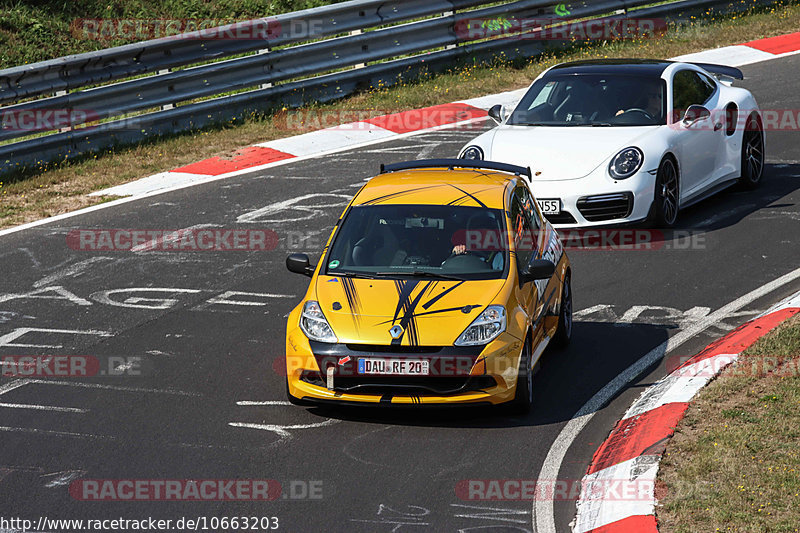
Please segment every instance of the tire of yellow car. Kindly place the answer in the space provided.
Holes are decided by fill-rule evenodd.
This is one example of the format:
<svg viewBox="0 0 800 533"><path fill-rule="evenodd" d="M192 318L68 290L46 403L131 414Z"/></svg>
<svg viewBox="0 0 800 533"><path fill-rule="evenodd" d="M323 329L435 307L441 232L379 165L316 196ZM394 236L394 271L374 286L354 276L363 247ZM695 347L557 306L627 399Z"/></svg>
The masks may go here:
<svg viewBox="0 0 800 533"><path fill-rule="evenodd" d="M570 343L572 330L573 320L572 314L573 310L572 300L571 279L570 274L567 272L562 288L562 296L560 308L558 325L552 341L555 347L565 347Z"/></svg>
<svg viewBox="0 0 800 533"><path fill-rule="evenodd" d="M519 373L515 390L515 396L509 406L512 411L517 414L525 414L530 411L533 400L533 371L530 364L530 357L531 353L530 338L523 345L520 358Z"/></svg>

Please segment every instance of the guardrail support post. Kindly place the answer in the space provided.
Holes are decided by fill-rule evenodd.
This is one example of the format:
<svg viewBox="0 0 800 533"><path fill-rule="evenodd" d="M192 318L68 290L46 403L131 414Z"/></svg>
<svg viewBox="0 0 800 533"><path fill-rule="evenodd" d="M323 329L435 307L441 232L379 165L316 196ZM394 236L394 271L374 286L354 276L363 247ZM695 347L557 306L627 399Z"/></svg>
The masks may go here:
<svg viewBox="0 0 800 533"><path fill-rule="evenodd" d="M175 104L166 104L160 107L161 110L167 110L175 108ZM160 75L167 74L171 72L171 69L164 69L156 72L156 75Z"/></svg>
<svg viewBox="0 0 800 533"><path fill-rule="evenodd" d="M63 96L67 95L68 91L66 90L60 90L55 92L54 96L57 97ZM71 126L66 126L68 127L60 128L59 127L58 132L61 133L72 131L73 127Z"/></svg>
<svg viewBox="0 0 800 533"><path fill-rule="evenodd" d="M446 11L442 13L443 17L455 16L455 10L451 10L453 11ZM455 44L446 45L445 48L447 50L455 48L458 46L456 42Z"/></svg>
<svg viewBox="0 0 800 533"><path fill-rule="evenodd" d="M358 29L350 32L349 35L353 36L354 35L359 35L363 33L363 29ZM360 63L355 65L352 67L355 69L363 68L367 66L367 63Z"/></svg>
<svg viewBox="0 0 800 533"><path fill-rule="evenodd" d="M258 50L257 54L260 55L269 53L272 49L268 47L263 49ZM260 85L260 89L265 89L269 88L273 86L273 83L269 82Z"/></svg>

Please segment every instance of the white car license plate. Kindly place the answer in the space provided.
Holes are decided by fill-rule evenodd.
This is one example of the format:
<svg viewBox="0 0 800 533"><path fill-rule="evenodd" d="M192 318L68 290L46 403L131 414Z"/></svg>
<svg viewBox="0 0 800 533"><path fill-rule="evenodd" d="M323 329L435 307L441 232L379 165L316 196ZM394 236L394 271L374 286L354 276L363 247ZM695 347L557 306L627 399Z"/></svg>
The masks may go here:
<svg viewBox="0 0 800 533"><path fill-rule="evenodd" d="M404 375L429 375L429 361L425 360L397 359L373 358L360 358L358 361L358 374L365 374Z"/></svg>
<svg viewBox="0 0 800 533"><path fill-rule="evenodd" d="M560 199L536 199L543 214L560 214L561 204Z"/></svg>

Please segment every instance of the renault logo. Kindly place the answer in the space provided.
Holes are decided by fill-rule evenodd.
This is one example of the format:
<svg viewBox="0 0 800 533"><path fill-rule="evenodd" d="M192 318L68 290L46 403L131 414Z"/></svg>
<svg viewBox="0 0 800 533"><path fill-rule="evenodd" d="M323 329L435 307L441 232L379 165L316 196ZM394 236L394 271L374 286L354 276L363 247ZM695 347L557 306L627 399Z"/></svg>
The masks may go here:
<svg viewBox="0 0 800 533"><path fill-rule="evenodd" d="M397 339L401 337L404 332L404 330L402 326L399 325L395 325L390 328L389 332L391 336L393 339Z"/></svg>

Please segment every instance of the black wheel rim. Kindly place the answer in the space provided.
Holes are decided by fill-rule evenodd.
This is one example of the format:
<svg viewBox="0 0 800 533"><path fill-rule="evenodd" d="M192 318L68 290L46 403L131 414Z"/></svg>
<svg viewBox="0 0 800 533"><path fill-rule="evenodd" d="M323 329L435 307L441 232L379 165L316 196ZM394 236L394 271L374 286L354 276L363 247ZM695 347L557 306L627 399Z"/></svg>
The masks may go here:
<svg viewBox="0 0 800 533"><path fill-rule="evenodd" d="M572 319L572 306L570 280L568 278L564 283L564 287L563 289L564 293L562 305L562 319L564 327L564 331L567 337L571 337Z"/></svg>
<svg viewBox="0 0 800 533"><path fill-rule="evenodd" d="M677 216L678 194L678 188L677 173L673 164L670 160L666 160L662 166L661 175L661 179L658 192L660 197L661 205L664 221L668 224L673 224Z"/></svg>
<svg viewBox="0 0 800 533"><path fill-rule="evenodd" d="M744 145L745 155L745 163L747 171L747 177L751 182L755 183L760 180L763 170L764 156L763 141L763 137L759 128L754 131L748 131L748 135Z"/></svg>

